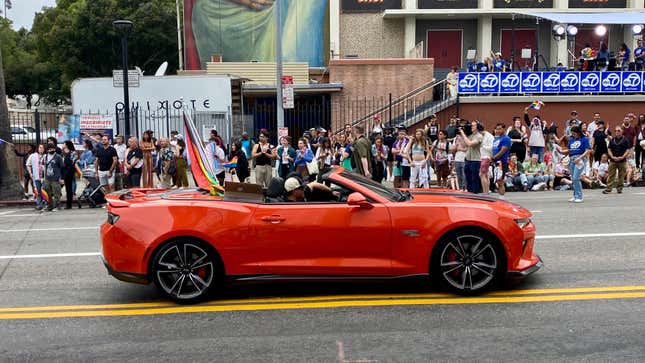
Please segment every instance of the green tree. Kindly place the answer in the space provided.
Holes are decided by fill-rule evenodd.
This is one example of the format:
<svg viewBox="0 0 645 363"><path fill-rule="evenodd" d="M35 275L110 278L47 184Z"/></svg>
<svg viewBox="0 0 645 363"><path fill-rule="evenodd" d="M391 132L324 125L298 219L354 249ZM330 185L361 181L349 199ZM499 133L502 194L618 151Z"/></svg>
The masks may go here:
<svg viewBox="0 0 645 363"><path fill-rule="evenodd" d="M121 69L121 51L120 36L112 24L113 20L124 19L133 21L134 27L129 39L129 53L130 67L139 66L147 74L152 74L163 61L169 61L171 72L177 69L177 51L175 0L59 0L56 7L47 9L36 16L32 30L36 60L43 67L38 72L44 72L46 76L55 76L60 82L48 85L47 90L52 94L44 96L48 99L62 95L69 95L70 86L74 79L85 77L111 77L113 69Z"/></svg>

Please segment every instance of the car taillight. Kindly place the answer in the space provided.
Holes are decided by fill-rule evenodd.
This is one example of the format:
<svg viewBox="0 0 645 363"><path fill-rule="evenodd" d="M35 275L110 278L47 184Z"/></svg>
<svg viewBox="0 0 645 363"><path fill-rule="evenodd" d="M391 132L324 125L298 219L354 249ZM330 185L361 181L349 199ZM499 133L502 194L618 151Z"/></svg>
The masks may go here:
<svg viewBox="0 0 645 363"><path fill-rule="evenodd" d="M113 225L119 220L120 216L112 213L110 212L108 212L107 223Z"/></svg>

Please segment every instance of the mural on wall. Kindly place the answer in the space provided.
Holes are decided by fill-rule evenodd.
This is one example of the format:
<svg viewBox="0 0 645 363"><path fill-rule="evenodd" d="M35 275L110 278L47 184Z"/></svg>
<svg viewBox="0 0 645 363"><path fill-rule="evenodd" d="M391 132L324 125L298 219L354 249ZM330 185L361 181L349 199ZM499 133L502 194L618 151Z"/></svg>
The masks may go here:
<svg viewBox="0 0 645 363"><path fill-rule="evenodd" d="M311 66L323 66L327 47L325 41L328 25L326 21L328 12L328 0L305 1L299 0L185 0L184 17L186 64L188 70L204 69L206 62L210 61L212 55L220 55L225 62L248 62L252 61L267 62L275 61L275 38L274 5L276 1L281 1L282 9L281 19L283 28L282 45L284 61L306 61Z"/></svg>

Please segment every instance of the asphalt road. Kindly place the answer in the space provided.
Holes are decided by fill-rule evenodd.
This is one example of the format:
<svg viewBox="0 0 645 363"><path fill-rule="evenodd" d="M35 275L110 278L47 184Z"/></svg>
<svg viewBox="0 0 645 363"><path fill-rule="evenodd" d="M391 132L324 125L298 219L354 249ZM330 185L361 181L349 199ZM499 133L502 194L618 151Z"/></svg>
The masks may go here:
<svg viewBox="0 0 645 363"><path fill-rule="evenodd" d="M467 299L441 293L422 283L288 284L237 286L212 301L193 306L178 306L159 299L154 287L122 283L108 276L97 255L99 242L97 226L106 218L104 209L85 209L39 214L30 209L0 209L0 361L120 361L299 362L387 362L446 361L644 361L645 350L645 188L627 188L624 194L604 196L598 191L587 191L583 205L568 204L569 192L511 193L508 197L533 211L539 237L535 248L545 262L544 268L523 282L485 296Z"/></svg>

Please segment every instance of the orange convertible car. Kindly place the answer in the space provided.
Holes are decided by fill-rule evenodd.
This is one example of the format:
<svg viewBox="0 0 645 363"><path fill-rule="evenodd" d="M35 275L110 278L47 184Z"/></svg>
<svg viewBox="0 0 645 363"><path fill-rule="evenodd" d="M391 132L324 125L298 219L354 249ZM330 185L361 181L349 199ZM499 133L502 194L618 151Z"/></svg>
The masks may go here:
<svg viewBox="0 0 645 363"><path fill-rule="evenodd" d="M539 269L543 263L533 251L535 231L530 212L520 206L488 197L439 189L412 191L392 189L338 167L324 175L323 180L336 192L333 199L325 202L286 203L277 201L276 188L272 185L268 196L234 184L222 197L210 196L207 192L196 189L167 191L138 189L118 192L108 196L108 218L101 228L103 258L109 273L120 280L147 284L153 281L162 294L176 301L191 302L201 299L226 281L237 280L368 278L383 279L417 276L428 276L441 282L446 288L461 294L478 294L506 277L524 277Z"/></svg>

